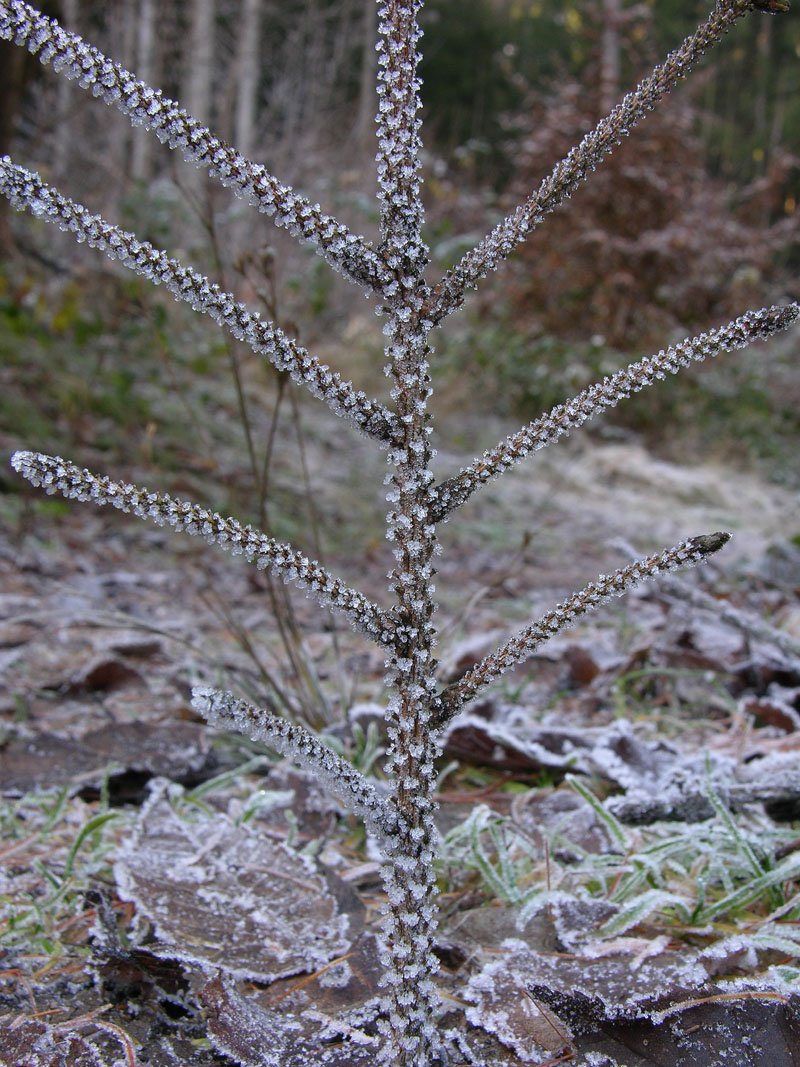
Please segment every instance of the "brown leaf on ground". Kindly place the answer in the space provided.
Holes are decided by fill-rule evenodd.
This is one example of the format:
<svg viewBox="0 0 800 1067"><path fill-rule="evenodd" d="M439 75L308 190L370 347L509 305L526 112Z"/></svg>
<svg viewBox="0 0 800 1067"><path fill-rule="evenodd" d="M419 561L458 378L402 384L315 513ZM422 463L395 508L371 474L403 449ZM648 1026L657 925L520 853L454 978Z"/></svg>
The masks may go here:
<svg viewBox="0 0 800 1067"><path fill-rule="evenodd" d="M642 1019L617 1023L602 1023L594 1034L576 1036L575 1047L581 1053L605 1054L626 1067L774 1067L800 1067L800 997L765 997L743 995L733 998L710 998L682 1007L680 1012L663 1022L655 1023Z"/></svg>
<svg viewBox="0 0 800 1067"><path fill-rule="evenodd" d="M99 788L107 769L113 765L118 773L125 771L143 772L147 777L164 776L181 782L195 780L213 765L204 726L189 722L135 722L109 725L75 740L37 731L32 737L10 737L0 750L0 783L4 796L21 795L36 789L71 787L74 793L89 787Z"/></svg>
<svg viewBox="0 0 800 1067"><path fill-rule="evenodd" d="M170 799L168 783L158 783L142 812L138 826L114 867L120 896L135 903L139 912L150 920L161 943L153 952L207 967L219 967L232 976L271 982L277 978L312 970L345 953L363 925L362 906L351 888L340 882L335 895L329 888L330 874L322 876L308 859L246 825L240 825L223 813L206 813L187 805L180 811Z"/></svg>
<svg viewBox="0 0 800 1067"><path fill-rule="evenodd" d="M60 1028L55 1028L35 1019L21 1019L0 1027L0 1067L113 1067L114 1061L105 1058L97 1048L78 1035Z"/></svg>
<svg viewBox="0 0 800 1067"><path fill-rule="evenodd" d="M339 1039L327 1045L320 1043L320 1027L318 1022L261 1008L252 999L241 996L217 977L201 989L200 999L208 1014L210 1031L215 1045L243 1067L321 1067L354 1067L374 1062L380 1043L356 1027L340 1026Z"/></svg>

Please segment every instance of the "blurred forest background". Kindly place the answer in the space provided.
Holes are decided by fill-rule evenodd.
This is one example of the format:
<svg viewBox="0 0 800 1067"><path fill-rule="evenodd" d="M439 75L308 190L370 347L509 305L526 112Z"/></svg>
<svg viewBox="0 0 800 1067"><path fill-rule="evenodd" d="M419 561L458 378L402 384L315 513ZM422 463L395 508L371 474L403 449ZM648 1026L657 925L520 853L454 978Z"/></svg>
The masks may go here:
<svg viewBox="0 0 800 1067"><path fill-rule="evenodd" d="M798 299L800 167L800 14L744 19L692 77L508 263L436 338L435 401L454 448L474 448L474 426L486 418L529 418L626 362L762 304ZM302 414L306 434L324 434L325 411L284 388L282 377L170 297L44 224L0 206L0 480L5 518L19 516L21 488L8 470L7 456L19 446L61 453L82 463L209 498L209 479L218 486L212 502L249 519L261 519L269 495L278 532L292 509L294 476L277 475L267 491L276 423ZM424 64L426 207L434 275L452 263L527 193L612 104L690 31L707 11L707 0L428 0L424 13ZM45 9L145 80L178 99L195 117L360 232L377 236L374 165L375 1L357 0L60 0ZM271 224L118 114L12 45L0 47L0 148L75 199L211 276L281 325L366 391L385 393L380 322L361 295ZM613 439L634 438L680 462L701 456L760 469L771 480L800 485L800 376L792 337L702 366L624 405L589 431Z"/></svg>

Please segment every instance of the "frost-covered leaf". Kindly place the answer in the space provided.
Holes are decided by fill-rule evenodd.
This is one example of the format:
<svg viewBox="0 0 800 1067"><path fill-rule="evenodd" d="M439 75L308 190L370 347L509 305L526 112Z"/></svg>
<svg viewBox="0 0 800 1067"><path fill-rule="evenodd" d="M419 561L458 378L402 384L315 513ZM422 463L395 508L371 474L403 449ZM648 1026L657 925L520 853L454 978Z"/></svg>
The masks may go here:
<svg viewBox="0 0 800 1067"><path fill-rule="evenodd" d="M575 1067L587 1067L591 1064L606 1065L606 1055L614 1063L628 1067L774 1067L797 1067L800 1062L800 997L767 997L745 993L738 997L707 997L685 1006L662 1022L639 1019L600 1024L596 1032L576 1036L577 1051L584 1054Z"/></svg>
<svg viewBox="0 0 800 1067"><path fill-rule="evenodd" d="M525 1062L537 1062L531 1020L542 1016L568 1037L581 1065L605 1063L605 1056L627 1067L764 1067L798 1067L800 1046L800 996L787 995L785 982L781 990L770 988L767 981L742 987L710 981L705 958L689 950L682 952L663 950L654 956L626 950L638 946L628 939L619 939L617 954L591 957L592 945L585 945L586 954L570 957L537 952L521 941L509 939L502 946L506 956L489 960L461 994L472 1006L466 1011L471 1022L493 1032ZM519 1001L531 997L538 1016L528 1007L522 1012Z"/></svg>
<svg viewBox="0 0 800 1067"><path fill-rule="evenodd" d="M76 1033L59 1028L55 1028L35 1019L22 1019L0 1026L0 1067L115 1067L121 1060L109 1060L92 1044Z"/></svg>
<svg viewBox="0 0 800 1067"><path fill-rule="evenodd" d="M445 756L465 759L474 764L483 762L508 770L528 770L532 767L547 767L587 774L596 773L624 787L660 777L680 758L676 750L662 742L648 744L638 740L628 720L619 720L606 727L575 729L532 722L529 716L505 715L502 708L491 720L469 715L460 716L448 730L445 739Z"/></svg>
<svg viewBox="0 0 800 1067"><path fill-rule="evenodd" d="M133 722L114 724L89 733L77 740L57 736L49 732L39 732L31 736L8 738L0 751L0 777L5 795L21 795L34 789L69 786L73 792L89 787L99 788L109 767L168 777L180 781L201 776L212 761L204 728L198 724L187 722L160 723Z"/></svg>
<svg viewBox="0 0 800 1067"><path fill-rule="evenodd" d="M590 1018L612 1018L641 1015L650 1008L679 995L685 999L688 990L695 994L708 984L708 974L694 952L665 951L657 956L647 957L625 953L600 958L539 953L518 939L509 939L501 946L506 955L504 960L491 963L494 980L508 971L521 989L526 989L541 999L540 991L545 989L546 1003L560 1004L563 999L564 1014L558 1013L568 1023L580 1030ZM469 982L467 997L485 983L479 977Z"/></svg>
<svg viewBox="0 0 800 1067"><path fill-rule="evenodd" d="M463 995L471 1003L464 1013L470 1022L495 1035L503 1044L512 1049L523 1063L538 1063L548 1059L567 1044L569 1035L565 1028L528 994L513 969L509 968L506 959L492 960L479 974L473 977Z"/></svg>
<svg viewBox="0 0 800 1067"><path fill-rule="evenodd" d="M272 984L269 990L269 999L277 1001L285 998L298 1010L317 1012L332 1017L342 1012L359 1011L382 994L381 980L383 973L378 939L375 933L364 930L353 942L347 953L315 971L313 975L287 977Z"/></svg>
<svg viewBox="0 0 800 1067"><path fill-rule="evenodd" d="M349 1067L374 1062L379 1043L354 1027L342 1027L341 1039L327 1046L320 1043L318 1022L309 1026L309 1020L261 1007L253 999L243 997L218 978L203 987L199 997L209 1017L209 1030L215 1046L243 1067L310 1067Z"/></svg>
<svg viewBox="0 0 800 1067"><path fill-rule="evenodd" d="M138 911L150 920L162 945L152 951L209 967L221 968L231 975L269 982L279 977L315 969L346 952L360 925L360 905L353 891L329 875L323 878L311 861L278 842L270 841L249 824L238 825L225 814L200 812L180 803L179 791L160 782L142 812L137 830L114 866L120 896L136 903Z"/></svg>

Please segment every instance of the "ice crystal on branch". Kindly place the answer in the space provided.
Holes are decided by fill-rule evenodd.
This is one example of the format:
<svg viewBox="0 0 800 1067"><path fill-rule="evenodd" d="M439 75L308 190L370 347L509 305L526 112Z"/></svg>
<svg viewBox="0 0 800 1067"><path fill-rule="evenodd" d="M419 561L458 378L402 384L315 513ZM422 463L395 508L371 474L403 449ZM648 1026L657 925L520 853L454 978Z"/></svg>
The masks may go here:
<svg viewBox="0 0 800 1067"><path fill-rule="evenodd" d="M66 497L114 507L160 525L166 525L190 535L198 535L235 555L243 555L261 569L268 568L286 581L297 583L319 602L342 612L354 627L380 643L387 644L392 640L394 627L384 612L357 591L350 589L320 566L289 545L277 541L263 533L194 504L92 473L58 457L20 451L12 456L11 465L34 485L43 487L49 495L59 491Z"/></svg>
<svg viewBox="0 0 800 1067"><path fill-rule="evenodd" d="M27 209L37 216L75 234L77 240L99 250L156 284L163 284L176 299L188 303L194 310L207 314L220 326L264 356L279 370L288 372L295 382L304 384L314 395L324 400L335 413L348 418L365 432L382 440L388 440L395 429L393 416L381 405L354 389L271 323L263 321L228 293L191 268L187 268L146 242L139 242L134 235L122 230L57 192L34 173L14 164L7 155L0 158L0 189L17 209Z"/></svg>
<svg viewBox="0 0 800 1067"><path fill-rule="evenodd" d="M421 0L402 3L397 0L388 0L379 7L378 144L377 164L382 210L383 249L389 266L392 270L416 276L427 262L427 250L421 240L422 206L420 196L420 108L417 47L421 34L418 22Z"/></svg>

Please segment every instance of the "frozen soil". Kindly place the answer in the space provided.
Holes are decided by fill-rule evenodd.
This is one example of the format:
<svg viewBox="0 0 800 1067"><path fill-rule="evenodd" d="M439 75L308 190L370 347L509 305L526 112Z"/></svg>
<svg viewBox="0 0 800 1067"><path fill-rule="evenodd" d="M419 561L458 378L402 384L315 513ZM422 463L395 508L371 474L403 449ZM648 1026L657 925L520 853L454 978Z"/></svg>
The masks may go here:
<svg viewBox="0 0 800 1067"><path fill-rule="evenodd" d="M270 676L295 692L269 606L264 576L208 546L77 504L57 514L17 508L0 541L0 775L7 814L0 891L6 934L0 986L0 1064L16 1065L21 1041L51 1048L30 1063L56 1065L70 1040L74 1062L208 1065L293 1063L359 1063L374 1054L368 1004L379 993L374 939L381 894L375 856L351 822L300 776L267 761L232 776L210 793L205 811L183 801L181 791L263 754L241 740L218 737L195 720L189 706L190 685L200 680L262 699ZM454 725L443 761L458 759L441 795L441 831L453 830L481 804L536 836L550 819L573 811L563 775L574 769L625 819L655 793L669 798L683 825L710 817L679 771L704 765L734 811L782 835L777 862L790 862L800 829L800 660L651 584L564 633ZM685 941L656 908L612 939L594 936L607 917L549 904L520 930L511 908L477 879L452 876L440 949L449 1019L492 1064L568 1062L588 1065L796 1065L800 1060L800 1012L789 974L792 939L764 952L711 934ZM724 605L765 619L791 643L800 644L800 514L796 492L711 464L682 468L653 457L636 444L584 442L534 457L477 496L443 528L438 571L443 680L452 680L519 626L590 580L627 562L621 538L642 554L700 533L726 529L735 535L723 553L686 580ZM308 436L311 480L323 527L332 529L325 564L381 602L390 557L381 541L383 460L335 429ZM346 631L299 594L292 596L298 629L329 701L317 714L348 745L347 716L355 705L368 723L384 699L382 654ZM233 836L256 827L273 850L321 841L322 868L288 874L308 897L306 924L282 935L259 910L257 881L240 891L213 875L214 864L236 867L214 848L257 848ZM32 926L29 948L10 920L53 893L43 871L60 884L77 831L110 805L116 813L80 885L45 936ZM218 948L207 949L197 890L218 917L246 911L255 926L220 923ZM593 856L608 848L603 831L582 808L569 830ZM242 1051L236 1033L250 1031L282 1050L272 1059ZM40 808L64 790L66 821L43 832ZM441 474L451 474L472 457L445 449L436 461ZM470 427L477 451L493 443L499 426ZM786 900L800 891L800 872L787 865ZM169 864L180 851L175 827L187 850L173 885ZM254 794L263 794L256 818L241 823ZM293 520L305 545L312 543L302 513ZM797 923L797 905L782 914L769 922ZM348 457L327 476L331 452ZM270 942L278 963L267 963L261 946ZM350 955L337 978L330 961Z"/></svg>

